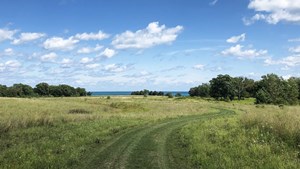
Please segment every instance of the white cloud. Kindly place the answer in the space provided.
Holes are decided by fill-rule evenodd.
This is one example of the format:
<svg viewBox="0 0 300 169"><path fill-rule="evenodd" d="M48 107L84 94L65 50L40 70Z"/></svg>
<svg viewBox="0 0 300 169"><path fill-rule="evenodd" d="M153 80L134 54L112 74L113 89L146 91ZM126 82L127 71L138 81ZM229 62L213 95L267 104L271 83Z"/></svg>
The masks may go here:
<svg viewBox="0 0 300 169"><path fill-rule="evenodd" d="M85 57L81 59L80 62L80 63L85 64L92 62L94 59L92 58Z"/></svg>
<svg viewBox="0 0 300 169"><path fill-rule="evenodd" d="M233 36L230 38L226 40L226 42L231 43L236 43L244 41L246 37L246 34L244 33L242 34L237 36Z"/></svg>
<svg viewBox="0 0 300 169"><path fill-rule="evenodd" d="M22 66L20 62L16 60L8 60L10 61L6 61L5 63L0 63L0 72L7 71L14 71L21 67Z"/></svg>
<svg viewBox="0 0 300 169"><path fill-rule="evenodd" d="M84 47L78 50L77 51L78 54L87 54L99 51L100 50L104 47L102 46L98 44L97 43L96 47L93 48L89 47Z"/></svg>
<svg viewBox="0 0 300 169"><path fill-rule="evenodd" d="M183 26L178 26L171 28L166 28L165 24L160 26L158 22L151 22L145 29L139 30L135 32L127 31L121 34L115 36L114 40L112 42L112 46L113 44L115 48L120 49L134 48L139 49L149 48L158 45L165 44L169 44L176 40L177 37L179 33L183 30Z"/></svg>
<svg viewBox="0 0 300 169"><path fill-rule="evenodd" d="M198 64L196 65L194 65L193 68L199 70L203 70L205 66L206 65Z"/></svg>
<svg viewBox="0 0 300 169"><path fill-rule="evenodd" d="M45 36L47 35L43 33L32 33L28 32L30 33L21 33L21 36L20 34L19 39L14 39L12 43L12 44L16 44L15 45L31 41L36 40Z"/></svg>
<svg viewBox="0 0 300 169"><path fill-rule="evenodd" d="M69 39L64 39L60 37L54 37L47 39L43 44L44 48L50 50L71 50L76 46L74 45L80 41L76 39L72 38L74 37L67 38Z"/></svg>
<svg viewBox="0 0 300 169"><path fill-rule="evenodd" d="M0 52L0 56L11 56L15 54L14 50L11 48L7 48L5 49L4 50L1 54Z"/></svg>
<svg viewBox="0 0 300 169"><path fill-rule="evenodd" d="M265 62L266 65L283 65L288 67L292 67L299 66L300 64L300 55L293 55L291 56L290 56L283 58L279 60L274 60L271 58L266 59Z"/></svg>
<svg viewBox="0 0 300 169"><path fill-rule="evenodd" d="M2 29L0 29L0 42L6 40L12 40L14 35L17 31L17 30Z"/></svg>
<svg viewBox="0 0 300 169"><path fill-rule="evenodd" d="M72 63L72 60L68 58L62 58L64 59L60 62L63 64L68 64Z"/></svg>
<svg viewBox="0 0 300 169"><path fill-rule="evenodd" d="M99 33L94 33L90 32L92 33L87 33L77 34L76 33L75 38L82 40L101 40L105 39L109 37L109 35L104 33L101 31L97 32Z"/></svg>
<svg viewBox="0 0 300 169"><path fill-rule="evenodd" d="M113 64L108 64L110 65L106 65L104 68L104 70L112 73L117 73L126 71L129 67L126 65Z"/></svg>
<svg viewBox="0 0 300 169"><path fill-rule="evenodd" d="M254 16L249 19L244 19L244 23L247 25L254 23L254 22L259 20L263 20L270 24L276 24L281 21L299 23L300 21L300 0L251 0L248 6L249 9L253 9L257 12Z"/></svg>
<svg viewBox="0 0 300 169"><path fill-rule="evenodd" d="M292 77L292 75L288 75L290 74L282 76L283 79L287 80Z"/></svg>
<svg viewBox="0 0 300 169"><path fill-rule="evenodd" d="M300 53L300 46L296 46L298 47L293 47L289 48L289 51L293 53Z"/></svg>
<svg viewBox="0 0 300 169"><path fill-rule="evenodd" d="M62 68L67 68L71 67L71 66L73 62L71 59L67 58L63 58L63 59L60 63Z"/></svg>
<svg viewBox="0 0 300 169"><path fill-rule="evenodd" d="M87 63L86 68L90 69L94 69L100 66L101 65L96 63L94 64L88 64Z"/></svg>
<svg viewBox="0 0 300 169"><path fill-rule="evenodd" d="M233 46L228 49L225 50L221 52L222 55L231 56L235 56L241 59L244 58L253 58L265 55L267 54L267 50L263 50L249 49L243 50L243 46L242 46L238 44L235 46Z"/></svg>
<svg viewBox="0 0 300 169"><path fill-rule="evenodd" d="M42 61L53 61L57 58L57 54L53 52L51 52L51 53L43 55L40 57Z"/></svg>
<svg viewBox="0 0 300 169"><path fill-rule="evenodd" d="M105 56L103 57L109 58L114 57L112 56L116 55L117 52L116 51L112 49L106 48L102 53L101 51L100 56Z"/></svg>

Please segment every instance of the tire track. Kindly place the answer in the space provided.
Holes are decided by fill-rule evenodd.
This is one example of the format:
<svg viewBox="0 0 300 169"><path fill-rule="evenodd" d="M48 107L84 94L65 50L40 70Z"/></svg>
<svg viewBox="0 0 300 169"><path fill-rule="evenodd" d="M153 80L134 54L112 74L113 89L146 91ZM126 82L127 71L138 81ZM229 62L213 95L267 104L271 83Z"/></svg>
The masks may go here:
<svg viewBox="0 0 300 169"><path fill-rule="evenodd" d="M204 120L208 118L214 118L234 114L234 112L226 110L221 110L217 113L202 114L202 115L185 116L173 119L164 120L164 121L149 125L133 129L126 133L112 140L101 148L98 152L89 162L85 168L117 169L129 168L130 169L140 168L162 169L173 168L177 166L172 165L176 159L168 153L167 145L167 141L177 141L168 139L170 135L175 130L191 122L198 120Z"/></svg>

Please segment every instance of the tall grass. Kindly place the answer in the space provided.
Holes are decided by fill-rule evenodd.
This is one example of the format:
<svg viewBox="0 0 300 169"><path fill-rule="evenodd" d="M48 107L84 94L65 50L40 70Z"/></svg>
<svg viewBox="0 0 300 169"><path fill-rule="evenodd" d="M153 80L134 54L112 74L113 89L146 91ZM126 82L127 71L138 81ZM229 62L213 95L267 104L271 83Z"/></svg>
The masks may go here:
<svg viewBox="0 0 300 169"><path fill-rule="evenodd" d="M103 97L69 98L0 98L0 132L6 132L12 129L25 128L36 126L51 126L69 122L107 119L115 117L122 118L133 118L140 119L155 120L183 115L194 114L210 111L209 103L203 102L181 101L175 101L169 100L164 97L149 97L145 98L136 96L137 97L113 97L110 99L106 99ZM87 113L71 113L75 110L79 110L82 112L89 112Z"/></svg>
<svg viewBox="0 0 300 169"><path fill-rule="evenodd" d="M242 115L240 119L245 128L257 128L264 132L270 132L275 135L280 139L286 142L291 146L300 148L300 110L299 106L287 106L283 107L275 106L261 106L254 108L244 108L249 112Z"/></svg>
<svg viewBox="0 0 300 169"><path fill-rule="evenodd" d="M0 168L63 168L75 166L79 163L83 154L87 155L97 145L101 145L110 139L130 128L151 123L168 118L177 118L182 116L216 112L218 108L234 110L238 114L230 118L212 119L195 123L191 123L176 132L173 139L178 139L178 146L187 151L185 160L188 160L193 168L300 168L300 106L287 106L281 107L268 105L258 106L254 105L252 100L248 100L225 103L212 100L203 100L199 98L172 98L151 96L147 97L139 96L129 96L127 97L112 97L108 99L104 97L60 98L0 98Z"/></svg>

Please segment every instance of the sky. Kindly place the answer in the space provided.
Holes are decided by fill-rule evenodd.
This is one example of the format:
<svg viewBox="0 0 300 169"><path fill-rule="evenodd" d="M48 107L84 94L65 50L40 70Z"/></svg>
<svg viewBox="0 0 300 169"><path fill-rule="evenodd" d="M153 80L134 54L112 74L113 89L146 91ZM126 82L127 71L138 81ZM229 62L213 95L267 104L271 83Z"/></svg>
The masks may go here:
<svg viewBox="0 0 300 169"><path fill-rule="evenodd" d="M0 84L10 86L16 83L28 84L34 87L38 83L45 82L52 85L67 84L76 87L83 87L90 91L127 91L147 89L152 90L175 91L186 91L195 86L208 82L212 78L220 74L228 74L232 76L242 76L258 80L263 74L274 73L286 78L293 76L300 77L300 0L147 0L50 0L0 0Z"/></svg>

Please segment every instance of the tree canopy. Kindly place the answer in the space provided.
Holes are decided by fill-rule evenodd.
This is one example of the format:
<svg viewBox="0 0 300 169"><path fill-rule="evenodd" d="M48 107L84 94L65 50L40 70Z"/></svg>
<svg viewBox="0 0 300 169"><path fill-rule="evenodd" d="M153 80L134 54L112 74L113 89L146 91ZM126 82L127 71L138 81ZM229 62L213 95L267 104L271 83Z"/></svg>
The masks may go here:
<svg viewBox="0 0 300 169"><path fill-rule="evenodd" d="M293 77L286 80L279 76L275 74L268 74L261 77L261 80L257 81L248 78L242 77L232 77L228 75L219 75L216 77L211 79L208 84L203 84L196 87L191 88L189 92L190 96L210 97L214 98L218 100L231 100L236 99L240 100L244 98L252 97L256 97L256 103L261 104L298 104L300 97L300 78Z"/></svg>
<svg viewBox="0 0 300 169"><path fill-rule="evenodd" d="M65 96L63 97L85 96L90 95L90 92L85 92L87 91L83 88L77 87L79 88L75 88L71 86L63 84L59 85L50 85L46 83L43 83L45 82L37 84L33 89L31 86L24 84L21 83L17 84L12 85L14 86L9 87L0 84L0 97L24 97L47 96L60 97Z"/></svg>

